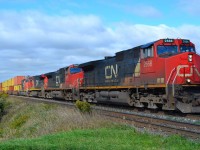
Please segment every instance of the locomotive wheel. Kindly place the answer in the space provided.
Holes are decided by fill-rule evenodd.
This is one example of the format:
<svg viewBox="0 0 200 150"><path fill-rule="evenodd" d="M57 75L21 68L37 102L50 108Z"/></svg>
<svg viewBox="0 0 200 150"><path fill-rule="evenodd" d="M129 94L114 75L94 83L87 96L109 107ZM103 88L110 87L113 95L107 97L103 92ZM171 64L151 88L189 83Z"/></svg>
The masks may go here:
<svg viewBox="0 0 200 150"><path fill-rule="evenodd" d="M129 106L133 106L134 104L134 100L130 98L129 97L128 102Z"/></svg>

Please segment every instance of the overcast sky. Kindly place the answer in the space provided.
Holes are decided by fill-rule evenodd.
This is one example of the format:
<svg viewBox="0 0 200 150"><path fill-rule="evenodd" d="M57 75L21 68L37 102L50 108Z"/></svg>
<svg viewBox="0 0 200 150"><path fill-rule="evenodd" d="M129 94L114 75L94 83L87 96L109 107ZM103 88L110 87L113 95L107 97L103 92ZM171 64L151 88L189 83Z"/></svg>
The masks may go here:
<svg viewBox="0 0 200 150"><path fill-rule="evenodd" d="M0 0L0 82L17 75L35 75L53 71L65 66L72 64L77 64L92 60L101 59L105 56L112 56L116 52L127 49L162 38L182 38L189 39L196 44L197 53L200 53L200 21L199 17L200 11L200 0L150 0L99 0Z"/></svg>

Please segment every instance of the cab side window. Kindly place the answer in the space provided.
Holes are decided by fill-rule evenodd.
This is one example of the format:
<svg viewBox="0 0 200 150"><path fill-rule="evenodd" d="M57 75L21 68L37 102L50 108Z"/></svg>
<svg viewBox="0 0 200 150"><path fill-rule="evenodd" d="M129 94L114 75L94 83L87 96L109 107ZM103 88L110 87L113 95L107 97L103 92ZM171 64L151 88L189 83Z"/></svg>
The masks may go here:
<svg viewBox="0 0 200 150"><path fill-rule="evenodd" d="M152 56L154 56L153 51L153 46L152 46L150 47L149 47L142 49L142 58L154 57Z"/></svg>
<svg viewBox="0 0 200 150"><path fill-rule="evenodd" d="M83 70L80 68L70 68L70 72L71 74L75 74L81 72Z"/></svg>

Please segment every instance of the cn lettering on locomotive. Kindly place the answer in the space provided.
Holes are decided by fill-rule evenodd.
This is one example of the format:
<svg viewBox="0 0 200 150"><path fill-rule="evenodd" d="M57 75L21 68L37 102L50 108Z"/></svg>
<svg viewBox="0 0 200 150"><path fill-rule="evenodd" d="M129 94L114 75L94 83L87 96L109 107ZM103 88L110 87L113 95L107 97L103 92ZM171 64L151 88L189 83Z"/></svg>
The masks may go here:
<svg viewBox="0 0 200 150"><path fill-rule="evenodd" d="M196 73L200 78L200 73L197 68L194 68L196 72Z"/></svg>
<svg viewBox="0 0 200 150"><path fill-rule="evenodd" d="M195 72L200 78L200 73L197 68L193 67L195 66L184 65L180 65L178 66L177 67L177 73L178 71L177 76L182 77L190 77L194 75Z"/></svg>
<svg viewBox="0 0 200 150"><path fill-rule="evenodd" d="M114 68L114 65L110 65L105 67L105 79L110 79L119 77L118 76L118 65L116 64Z"/></svg>
<svg viewBox="0 0 200 150"><path fill-rule="evenodd" d="M194 76L193 75L193 68L188 65L180 65L178 66L177 67L177 73L178 71L177 75L180 77L185 77L183 76L188 77ZM188 70L188 73L185 72L185 70ZM184 69L184 73L183 71ZM182 70L182 71L181 72L181 70Z"/></svg>

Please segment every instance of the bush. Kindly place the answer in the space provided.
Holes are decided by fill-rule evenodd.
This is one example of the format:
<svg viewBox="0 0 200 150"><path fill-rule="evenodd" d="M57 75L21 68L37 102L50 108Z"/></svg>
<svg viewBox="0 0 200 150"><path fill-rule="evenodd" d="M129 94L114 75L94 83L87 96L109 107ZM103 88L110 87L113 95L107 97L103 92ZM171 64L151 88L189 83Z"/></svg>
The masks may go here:
<svg viewBox="0 0 200 150"><path fill-rule="evenodd" d="M76 103L76 107L82 112L90 112L91 111L91 107L89 103L87 102L83 102L79 100L77 100Z"/></svg>
<svg viewBox="0 0 200 150"><path fill-rule="evenodd" d="M3 111L4 113L6 103L5 99L0 98L0 115L2 115Z"/></svg>
<svg viewBox="0 0 200 150"><path fill-rule="evenodd" d="M8 94L4 93L0 93L0 98L5 99L9 98L8 97Z"/></svg>
<svg viewBox="0 0 200 150"><path fill-rule="evenodd" d="M1 117L3 113L4 113L6 105L7 105L6 100L8 97L8 95L4 93L1 93L0 96L0 115Z"/></svg>

